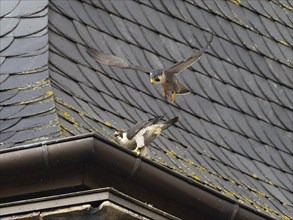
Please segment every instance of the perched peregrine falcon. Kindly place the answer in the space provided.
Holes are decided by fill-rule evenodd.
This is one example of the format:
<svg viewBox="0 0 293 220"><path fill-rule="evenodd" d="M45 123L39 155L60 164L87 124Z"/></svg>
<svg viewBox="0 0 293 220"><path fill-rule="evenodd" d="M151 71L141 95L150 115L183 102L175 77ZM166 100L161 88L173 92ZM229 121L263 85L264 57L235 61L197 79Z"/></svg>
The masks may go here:
<svg viewBox="0 0 293 220"><path fill-rule="evenodd" d="M147 155L147 150L146 146L150 144L154 139L158 137L161 133L163 131L174 124L179 120L179 116L164 122L160 121L163 117L164 116L159 116L147 120L145 121L139 122L132 127L127 131L118 131L114 134L117 139L121 144L126 146L129 149L138 154L145 156Z"/></svg>
<svg viewBox="0 0 293 220"><path fill-rule="evenodd" d="M108 65L122 68L127 69L131 69L141 71L150 75L150 82L156 84L160 84L163 90L163 94L165 101L171 96L172 103L174 102L176 94L186 94L190 92L188 88L182 83L181 83L177 77L181 72L189 67L195 62L199 60L201 56L205 53L211 44L215 35L213 34L205 47L198 51L198 52L168 68L162 69L157 69L153 70L145 67L133 65L125 60L119 57L109 54L104 53L92 48L88 48L87 51L97 62Z"/></svg>

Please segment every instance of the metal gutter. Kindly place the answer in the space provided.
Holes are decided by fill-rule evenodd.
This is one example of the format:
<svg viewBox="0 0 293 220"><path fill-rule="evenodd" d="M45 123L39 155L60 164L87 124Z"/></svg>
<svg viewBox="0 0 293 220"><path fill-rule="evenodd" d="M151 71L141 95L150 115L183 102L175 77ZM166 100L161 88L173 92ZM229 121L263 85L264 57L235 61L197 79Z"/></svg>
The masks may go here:
<svg viewBox="0 0 293 220"><path fill-rule="evenodd" d="M9 149L10 150L0 151L0 181L8 173L16 173L25 168L43 167L45 169L53 169L57 166L66 166L69 164L81 162L84 163L89 163L96 166L102 166L110 172L114 171L119 172L122 178L137 182L145 186L151 186L162 193L175 199L191 209L197 208L213 219L245 220L256 219L254 220L275 219L271 217L235 200L231 199L212 189L208 188L193 180L182 175L176 173L154 162L142 157L137 156L126 149L95 134L90 133L84 135L48 141Z"/></svg>

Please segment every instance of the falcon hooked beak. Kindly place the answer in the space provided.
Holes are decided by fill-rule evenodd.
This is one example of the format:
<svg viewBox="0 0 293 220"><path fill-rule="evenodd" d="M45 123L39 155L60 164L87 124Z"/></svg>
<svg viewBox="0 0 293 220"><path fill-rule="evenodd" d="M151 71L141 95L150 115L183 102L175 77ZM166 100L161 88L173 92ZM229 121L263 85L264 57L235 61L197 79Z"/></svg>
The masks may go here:
<svg viewBox="0 0 293 220"><path fill-rule="evenodd" d="M159 83L161 81L159 77L153 77L155 78L151 78L150 81L152 84L155 83Z"/></svg>

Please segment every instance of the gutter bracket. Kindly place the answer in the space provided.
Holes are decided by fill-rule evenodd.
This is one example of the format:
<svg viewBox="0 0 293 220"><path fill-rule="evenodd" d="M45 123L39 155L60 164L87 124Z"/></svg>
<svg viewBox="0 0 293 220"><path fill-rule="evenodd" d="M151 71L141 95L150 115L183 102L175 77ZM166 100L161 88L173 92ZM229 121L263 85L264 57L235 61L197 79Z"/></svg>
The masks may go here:
<svg viewBox="0 0 293 220"><path fill-rule="evenodd" d="M140 166L142 161L141 160L139 157L137 158L136 158L134 166L132 170L127 178L127 179L131 179L133 177Z"/></svg>
<svg viewBox="0 0 293 220"><path fill-rule="evenodd" d="M234 204L233 207L233 211L229 219L230 220L234 220L236 215L237 214L239 209L239 205L238 204Z"/></svg>

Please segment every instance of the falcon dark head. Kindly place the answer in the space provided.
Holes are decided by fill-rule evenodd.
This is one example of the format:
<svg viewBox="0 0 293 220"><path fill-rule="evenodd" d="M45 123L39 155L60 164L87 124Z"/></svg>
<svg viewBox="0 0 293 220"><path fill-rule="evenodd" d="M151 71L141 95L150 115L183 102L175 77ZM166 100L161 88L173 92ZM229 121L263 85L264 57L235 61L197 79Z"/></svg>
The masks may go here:
<svg viewBox="0 0 293 220"><path fill-rule="evenodd" d="M150 71L150 82L156 84L161 84L166 81L166 77L164 71L164 69L157 69L159 70L154 70Z"/></svg>

